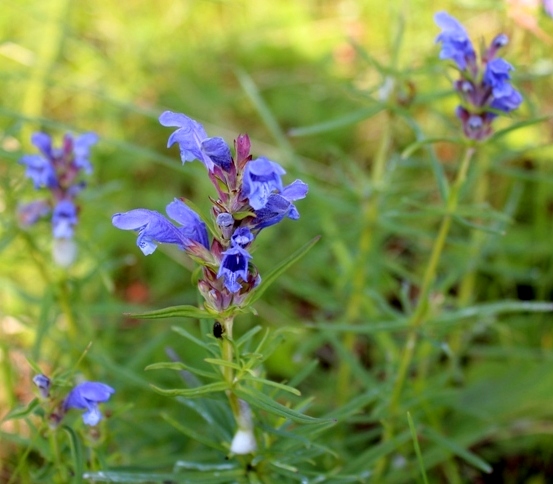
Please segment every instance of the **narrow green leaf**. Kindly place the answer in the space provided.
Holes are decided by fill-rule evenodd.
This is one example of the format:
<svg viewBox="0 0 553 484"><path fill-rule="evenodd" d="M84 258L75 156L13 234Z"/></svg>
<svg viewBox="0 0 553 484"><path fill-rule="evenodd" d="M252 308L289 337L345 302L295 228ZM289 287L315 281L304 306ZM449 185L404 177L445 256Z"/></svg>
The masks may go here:
<svg viewBox="0 0 553 484"><path fill-rule="evenodd" d="M287 258L267 275L259 286L247 296L242 304L242 307L248 307L261 297L268 287L285 271L308 252L319 240L321 236L317 236Z"/></svg>
<svg viewBox="0 0 553 484"><path fill-rule="evenodd" d="M191 398L211 393L220 392L227 390L228 386L227 382L221 381L194 388L188 389L163 389L158 387L154 385L150 385L155 391L163 395L168 396L182 396Z"/></svg>
<svg viewBox="0 0 553 484"><path fill-rule="evenodd" d="M369 118L377 114L384 109L385 105L383 104L375 104L366 108L360 109L348 114L337 118L313 125L309 126L294 128L290 129L288 133L290 136L295 137L305 136L323 133L348 126Z"/></svg>
<svg viewBox="0 0 553 484"><path fill-rule="evenodd" d="M40 405L39 399L35 398L25 406L19 406L11 410L8 414L3 417L2 422L5 422L11 420L24 418L30 414Z"/></svg>
<svg viewBox="0 0 553 484"><path fill-rule="evenodd" d="M236 395L255 407L273 414L289 419L298 423L309 424L321 423L325 420L308 416L287 407L275 401L263 393L255 389L248 387L239 386L234 389Z"/></svg>
<svg viewBox="0 0 553 484"><path fill-rule="evenodd" d="M236 363L230 362L226 360L215 358L205 358L204 361L211 364L215 365L220 366L231 368L239 371L242 370L242 367Z"/></svg>
<svg viewBox="0 0 553 484"><path fill-rule="evenodd" d="M420 470L424 483L428 484L428 480L424 464L416 431L410 412L407 412L407 416L412 439L416 454Z"/></svg>
<svg viewBox="0 0 553 484"><path fill-rule="evenodd" d="M295 388L287 385L262 378L248 375L243 375L241 380L249 381L275 387L280 389L298 396L301 396L301 392Z"/></svg>
<svg viewBox="0 0 553 484"><path fill-rule="evenodd" d="M188 425L183 425L182 422L175 420L166 413L162 412L161 417L176 429L185 435L203 444L208 447L213 448L224 453L229 451L219 442L210 440L206 433L199 433L195 431Z"/></svg>
<svg viewBox="0 0 553 484"><path fill-rule="evenodd" d="M71 453L74 463L74 472L75 474L72 483L75 484L79 484L83 482L84 465L84 461L82 448L81 443L78 437L73 429L63 424L63 429L67 434L69 438Z"/></svg>
<svg viewBox="0 0 553 484"><path fill-rule="evenodd" d="M182 317L199 319L212 318L212 316L206 311L197 307L188 305L184 305L180 306L175 306L142 313L125 313L125 315L131 317L139 319L157 319L175 317Z"/></svg>
<svg viewBox="0 0 553 484"><path fill-rule="evenodd" d="M425 428L423 432L426 437L438 445L447 449L455 455L463 459L467 462L483 472L488 473L492 472L492 467L485 461L477 455L462 447L454 441L444 437L433 430L429 428Z"/></svg>
<svg viewBox="0 0 553 484"><path fill-rule="evenodd" d="M406 159L416 151L422 147L426 145L441 142L446 142L456 144L463 144L463 140L459 138L454 138L436 137L434 138L426 138L415 142L411 144L406 148L405 148L401 154L401 159Z"/></svg>
<svg viewBox="0 0 553 484"><path fill-rule="evenodd" d="M215 354L212 347L203 341L197 338L188 332L188 331L181 327L174 326L170 329L179 334L195 344L213 354Z"/></svg>
<svg viewBox="0 0 553 484"><path fill-rule="evenodd" d="M458 215L454 215L454 220L462 225L467 227L473 229L486 233L497 235L504 235L506 234L505 230L494 228L496 227L490 227L478 224L471 222L464 218Z"/></svg>
<svg viewBox="0 0 553 484"><path fill-rule="evenodd" d="M218 379L221 377L214 373L198 369L190 366L182 362L158 362L160 363L149 364L145 369L145 371L164 369L172 370L177 371L188 371L196 375L201 376L212 379Z"/></svg>
<svg viewBox="0 0 553 484"><path fill-rule="evenodd" d="M542 116L537 118L515 123L510 126L506 128L496 132L489 140L490 142L504 136L509 133L516 130L520 129L552 119L553 115Z"/></svg>

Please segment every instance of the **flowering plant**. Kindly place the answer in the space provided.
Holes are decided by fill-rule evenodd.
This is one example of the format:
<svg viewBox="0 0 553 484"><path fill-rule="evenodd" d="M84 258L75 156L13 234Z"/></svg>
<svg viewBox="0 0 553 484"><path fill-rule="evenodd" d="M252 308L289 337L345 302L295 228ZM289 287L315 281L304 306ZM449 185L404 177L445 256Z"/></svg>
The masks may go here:
<svg viewBox="0 0 553 484"><path fill-rule="evenodd" d="M456 113L462 122L465 135L470 139L481 140L488 138L492 133L491 123L498 114L510 112L519 107L522 101L522 96L510 83L510 73L514 68L504 59L497 57L498 51L508 43L508 38L504 33L495 37L479 59L465 29L456 19L445 12L440 12L435 15L436 24L443 30L436 40L442 44L440 58L453 60L459 70L460 78L454 82L455 89L460 95L462 102L458 107Z"/></svg>
<svg viewBox="0 0 553 484"><path fill-rule="evenodd" d="M27 167L25 175L33 181L35 189L47 188L51 195L50 199L34 201L20 206L18 210L18 216L21 226L26 227L33 225L41 218L52 212L52 228L54 240L54 259L60 266L69 266L74 260L76 249L72 240L74 233L74 228L78 220L78 207L75 202L76 197L86 185L83 181L77 181L81 171L87 174L92 174L92 166L89 160L90 147L96 143L98 139L95 133L86 133L75 138L69 133L64 136L61 148L54 147L50 136L45 133L39 132L32 135L31 141L40 150L41 154L24 155L19 162Z"/></svg>
<svg viewBox="0 0 553 484"><path fill-rule="evenodd" d="M158 212L142 208L112 216L112 224L119 229L138 231L137 244L144 255L151 255L160 243L174 244L201 265L202 274L197 284L204 301L203 308L182 306L145 313L136 316L149 318L179 315L215 319L214 334L221 342L221 358L212 361L220 369L223 380L222 385L210 384L202 390L195 389L166 391L172 395L194 396L211 391L226 391L238 428L230 446L231 453L246 454L256 451L257 445L253 430L252 412L247 401L252 395L238 385L243 374L236 372L240 346L233 341L233 321L238 313L249 308L257 296L253 296L261 282L261 276L252 261L251 245L262 230L278 223L286 218L298 220L299 213L293 202L304 198L308 191L307 185L299 179L284 187L282 180L285 171L279 164L264 157L254 159L250 153L251 144L248 135L239 135L234 144L234 155L221 137L208 137L202 125L183 114L166 111L159 117L161 125L178 128L169 137L168 146L179 145L182 163L198 160L203 163L219 198L211 200L212 223L206 223L182 198L176 198L166 206L167 215L174 223ZM268 283L310 248L314 241L288 259L268 277ZM280 411L297 418L298 414L273 401ZM155 364L155 368L175 368L175 364ZM251 367L260 361L252 361L243 365L250 366L246 373L251 373ZM211 240L207 227L213 227Z"/></svg>

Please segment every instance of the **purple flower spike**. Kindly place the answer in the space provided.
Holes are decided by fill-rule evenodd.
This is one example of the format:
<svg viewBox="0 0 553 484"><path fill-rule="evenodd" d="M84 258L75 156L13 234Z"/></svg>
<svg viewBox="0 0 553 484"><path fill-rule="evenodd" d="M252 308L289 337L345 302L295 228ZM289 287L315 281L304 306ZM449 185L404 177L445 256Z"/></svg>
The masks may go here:
<svg viewBox="0 0 553 484"><path fill-rule="evenodd" d="M85 382L76 386L67 396L63 405L65 411L73 408L86 411L83 414L83 420L86 425L94 426L102 419L102 415L98 408L98 403L106 402L115 391L112 387L100 382Z"/></svg>
<svg viewBox="0 0 553 484"><path fill-rule="evenodd" d="M241 278L243 281L247 281L248 273L248 261L253 257L244 249L239 244L223 252L223 258L216 278L224 277L224 285L230 292L235 293L241 290L241 286L237 279Z"/></svg>
<svg viewBox="0 0 553 484"><path fill-rule="evenodd" d="M266 204L269 198L272 193L278 193L282 191L282 185L281 176L286 172L280 165L265 158L258 158L247 164L245 169L242 190L242 195L249 200L249 204L256 210L263 208Z"/></svg>
<svg viewBox="0 0 553 484"><path fill-rule="evenodd" d="M183 250L188 246L189 240L181 231L166 219L163 215L158 212L145 209L137 209L124 213L118 213L112 216L112 224L116 227L123 230L134 230L138 231L137 245L145 256L153 253L157 247L157 243L170 243L175 244Z"/></svg>
<svg viewBox="0 0 553 484"><path fill-rule="evenodd" d="M468 65L472 65L475 60L475 52L467 33L462 25L456 19L445 12L439 12L434 17L436 24L442 29L442 33L436 38L436 42L442 42L442 49L440 53L440 59L452 59L461 70L465 70Z"/></svg>
<svg viewBox="0 0 553 484"><path fill-rule="evenodd" d="M53 233L54 238L63 238L68 239L73 236L74 227L77 223L77 210L73 202L69 200L61 200L54 208L52 219Z"/></svg>

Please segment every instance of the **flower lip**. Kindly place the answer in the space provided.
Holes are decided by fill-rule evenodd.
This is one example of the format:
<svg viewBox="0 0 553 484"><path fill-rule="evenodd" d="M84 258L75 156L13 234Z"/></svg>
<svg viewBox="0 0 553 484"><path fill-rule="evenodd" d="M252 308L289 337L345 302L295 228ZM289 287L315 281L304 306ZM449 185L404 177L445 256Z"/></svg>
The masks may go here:
<svg viewBox="0 0 553 484"><path fill-rule="evenodd" d="M244 281L247 281L248 273L248 262L252 257L248 252L239 245L235 245L235 246L222 253L223 257L217 276L217 278L224 277L224 285L230 292L235 293L240 291L241 286L237 279L240 278Z"/></svg>

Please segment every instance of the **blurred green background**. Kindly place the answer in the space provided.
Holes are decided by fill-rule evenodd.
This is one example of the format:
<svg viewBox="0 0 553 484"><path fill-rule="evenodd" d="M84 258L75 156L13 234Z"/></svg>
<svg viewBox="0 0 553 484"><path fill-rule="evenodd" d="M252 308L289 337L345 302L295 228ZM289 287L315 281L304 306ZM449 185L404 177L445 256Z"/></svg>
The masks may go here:
<svg viewBox="0 0 553 484"><path fill-rule="evenodd" d="M114 213L140 207L161 211L175 197L188 197L207 216L212 189L200 162L181 165L177 148L165 149L170 131L156 120L165 109L184 113L204 124L209 136L223 136L230 145L239 132L251 135L253 156L267 156L286 167L288 183L299 177L310 185L309 197L297 203L302 218L284 222L260 234L253 258L262 275L317 234L323 238L308 255L286 273L256 305L259 316L245 315L237 324L238 335L254 324L295 328L267 363L268 372L276 381L294 376L311 358L320 360L320 368L301 391L315 397L314 410L322 413L344 403L335 392L338 360L354 366L352 396L372 385L387 393L405 334L385 325L398 321L415 297L442 210L432 161L439 160L447 177L454 172L459 148L444 142L401 158L400 153L419 138L457 136L460 130L453 113L457 100L450 86L453 75L439 59L433 13L445 9L462 21L477 45L504 31L512 38L504 56L516 67L514 82L526 100L512 118L497 119L497 130L553 113L553 21L541 11L510 1L367 1L281 0L272 2L197 0L123 1L22 0L3 4L0 19L0 125L1 175L0 344L4 384L0 384L0 413L30 398L30 373L25 354L51 369L65 363L63 350L79 355L92 340L86 370L117 388L116 415L110 421L112 453L107 465L171 465L180 455L202 455L203 449L159 418L160 409L185 421L193 414L179 402L154 394L148 384L179 384L175 375L143 373L144 366L164 359L168 344L188 361L202 357L169 330L176 321L138 321L122 316L123 312L199 302L192 279L193 263L166 246L143 258L131 234L114 229L109 221ZM456 327L432 325L423 336L432 348L418 358L430 369L419 389L441 420L451 423L450 439L473 450L494 465L494 481L458 463L466 482L546 482L552 478L553 333L551 312L510 310L508 304L462 317L462 307L505 301L552 301L553 123L547 120L507 134L482 149L469 178L462 215L492 230L478 232L463 224L456 225L441 266L436 298L438 318L461 321ZM67 349L60 331L49 330L60 322L52 297L17 230L14 214L17 203L36 196L17 161L22 153L34 152L29 135L40 128L60 139L65 131L98 133L101 140L93 150L94 172L80 198L81 212L77 238L81 255L71 277L79 297L77 312L84 325L82 347ZM358 422L355 432L369 431L365 440L335 444L353 455L378 443L378 404L365 408L369 422ZM354 365L337 326L352 323L364 326L352 351L360 365ZM461 369L447 367L448 352L439 350L456 330ZM374 179L374 162L387 129L386 170L379 180ZM347 315L357 277L363 279L361 309L354 319ZM40 248L48 251L50 227L45 223L32 229ZM14 462L18 443L12 438L2 451L7 462ZM363 254L358 241L367 232L373 235L369 251ZM188 320L186 327L200 335L211 329ZM458 282L470 277L472 290L461 296ZM368 228L365 213L369 205L377 208ZM437 470L435 482L446 482L448 474ZM445 462L432 454L430 467ZM4 432L26 431L3 426Z"/></svg>

